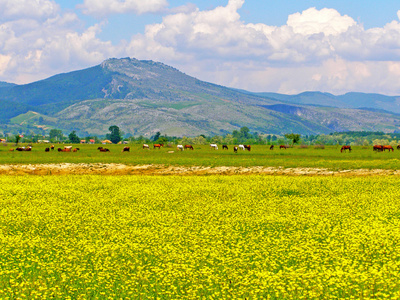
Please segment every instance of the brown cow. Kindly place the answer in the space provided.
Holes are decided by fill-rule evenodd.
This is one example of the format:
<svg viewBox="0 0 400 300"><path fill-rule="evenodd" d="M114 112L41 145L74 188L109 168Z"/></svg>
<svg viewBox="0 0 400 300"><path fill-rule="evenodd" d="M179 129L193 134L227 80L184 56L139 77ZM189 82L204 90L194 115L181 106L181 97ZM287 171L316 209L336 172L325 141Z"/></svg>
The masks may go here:
<svg viewBox="0 0 400 300"><path fill-rule="evenodd" d="M379 152L383 151L383 146L381 145L374 145L373 147L373 151L381 151Z"/></svg>
<svg viewBox="0 0 400 300"><path fill-rule="evenodd" d="M388 150L389 150L390 153L390 151L394 152L394 150L392 146L390 145L383 145L383 151Z"/></svg>
<svg viewBox="0 0 400 300"><path fill-rule="evenodd" d="M16 150L19 151L31 151L32 147L30 146L26 147L17 147Z"/></svg>
<svg viewBox="0 0 400 300"><path fill-rule="evenodd" d="M130 152L130 147L124 147L122 150L122 152Z"/></svg>
<svg viewBox="0 0 400 300"><path fill-rule="evenodd" d="M72 151L72 152L76 152L81 149L78 148L74 148Z"/></svg>
<svg viewBox="0 0 400 300"><path fill-rule="evenodd" d="M251 151L251 145L244 145L244 148L249 151Z"/></svg>
<svg viewBox="0 0 400 300"><path fill-rule="evenodd" d="M351 150L351 146L342 146L341 151L340 149L341 152L345 151L346 153L346 150L349 150L350 153L352 149Z"/></svg>
<svg viewBox="0 0 400 300"><path fill-rule="evenodd" d="M51 149L47 147L46 149L45 147L45 152L49 152L50 150Z"/></svg>
<svg viewBox="0 0 400 300"><path fill-rule="evenodd" d="M55 146L53 145L51 145L50 148L52 150L54 150Z"/></svg>
<svg viewBox="0 0 400 300"><path fill-rule="evenodd" d="M106 148L102 148L101 150L100 148L100 152L110 152L110 150Z"/></svg>
<svg viewBox="0 0 400 300"><path fill-rule="evenodd" d="M274 145L271 145L270 148L270 150L273 150L274 149Z"/></svg>
<svg viewBox="0 0 400 300"><path fill-rule="evenodd" d="M237 154L238 149L237 145L236 147L235 145L233 149L235 154L236 152Z"/></svg>
<svg viewBox="0 0 400 300"><path fill-rule="evenodd" d="M185 145L184 147L185 149L189 149L194 150L194 149L192 145Z"/></svg>
<svg viewBox="0 0 400 300"><path fill-rule="evenodd" d="M160 148L164 146L163 144L154 144L153 146L153 150L155 148L161 149Z"/></svg>

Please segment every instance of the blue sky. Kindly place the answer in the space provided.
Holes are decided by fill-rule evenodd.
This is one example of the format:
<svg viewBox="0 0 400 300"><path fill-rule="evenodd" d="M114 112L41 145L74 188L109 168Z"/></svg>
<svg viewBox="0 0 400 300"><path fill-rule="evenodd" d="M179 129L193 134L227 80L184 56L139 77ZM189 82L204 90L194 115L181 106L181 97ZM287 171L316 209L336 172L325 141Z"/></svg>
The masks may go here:
<svg viewBox="0 0 400 300"><path fill-rule="evenodd" d="M160 61L199 79L227 86L261 92L298 93L311 90L341 94L352 91L400 95L400 2L391 0L379 1L309 0L301 1L289 0L271 1L229 0L203 1L164 0L23 0L0 0L0 81L27 83L45 78L63 72L67 72L96 65L111 57L130 57Z"/></svg>

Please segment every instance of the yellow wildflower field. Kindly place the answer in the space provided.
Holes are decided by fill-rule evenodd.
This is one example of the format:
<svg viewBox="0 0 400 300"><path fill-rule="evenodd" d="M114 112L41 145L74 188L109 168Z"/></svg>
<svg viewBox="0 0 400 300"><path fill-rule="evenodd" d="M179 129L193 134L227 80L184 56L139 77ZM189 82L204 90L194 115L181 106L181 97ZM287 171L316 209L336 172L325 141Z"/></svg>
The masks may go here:
<svg viewBox="0 0 400 300"><path fill-rule="evenodd" d="M394 176L339 177L273 176L252 175L246 176L109 176L87 175L65 176L13 176L5 175L0 178L0 299L273 299L400 298L400 177Z"/></svg>

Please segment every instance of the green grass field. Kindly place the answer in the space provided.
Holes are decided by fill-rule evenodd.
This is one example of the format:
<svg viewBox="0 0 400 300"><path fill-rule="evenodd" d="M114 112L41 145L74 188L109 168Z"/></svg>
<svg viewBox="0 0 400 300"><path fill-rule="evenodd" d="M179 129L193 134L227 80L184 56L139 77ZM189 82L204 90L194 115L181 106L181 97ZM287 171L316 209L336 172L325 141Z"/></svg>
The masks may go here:
<svg viewBox="0 0 400 300"><path fill-rule="evenodd" d="M245 151L233 152L233 146L229 146L229 150L212 150L207 146L194 146L194 151L186 150L182 152L176 151L176 147L156 149L143 150L140 145L130 145L132 151L128 153L121 153L123 145L110 145L104 146L110 149L111 153L102 153L95 149L100 145L75 145L81 149L78 153L59 153L55 151L47 153L43 150L49 145L34 144L32 152L11 152L7 150L15 147L11 145L5 146L0 146L0 164L31 164L54 163L119 163L131 165L152 164L187 166L241 166L245 167L256 166L263 166L292 168L296 167L327 168L332 170L355 169L361 168L370 169L400 169L400 151L378 153L373 151L372 147L354 147L351 153L340 153L340 147L328 146L324 149L316 149L312 146L306 149L302 149L297 147L284 150L277 149L270 151L268 146L252 146L251 152ZM175 151L169 154L168 151ZM63 145L56 145L58 147Z"/></svg>
<svg viewBox="0 0 400 300"><path fill-rule="evenodd" d="M247 176L98 176L5 176L0 177L0 299L399 299L400 295L400 181L397 176L339 177Z"/></svg>

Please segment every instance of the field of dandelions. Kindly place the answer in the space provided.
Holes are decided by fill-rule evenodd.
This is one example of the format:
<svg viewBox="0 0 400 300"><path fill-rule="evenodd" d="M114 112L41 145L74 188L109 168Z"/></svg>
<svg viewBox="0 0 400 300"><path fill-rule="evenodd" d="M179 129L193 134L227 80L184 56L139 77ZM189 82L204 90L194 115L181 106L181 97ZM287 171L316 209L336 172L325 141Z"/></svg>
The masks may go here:
<svg viewBox="0 0 400 300"><path fill-rule="evenodd" d="M396 176L334 177L324 176L267 176L259 175L237 176L109 176L86 175L66 176L19 176L1 175L0 183L0 299L289 299L366 299L377 298L400 299L400 178Z"/></svg>

